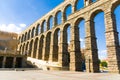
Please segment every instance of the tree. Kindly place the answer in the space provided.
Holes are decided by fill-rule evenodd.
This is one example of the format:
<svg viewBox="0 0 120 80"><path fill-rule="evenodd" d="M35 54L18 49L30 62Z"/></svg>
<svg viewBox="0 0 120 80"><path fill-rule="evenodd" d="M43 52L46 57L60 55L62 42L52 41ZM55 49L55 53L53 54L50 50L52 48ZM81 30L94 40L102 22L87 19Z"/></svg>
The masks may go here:
<svg viewBox="0 0 120 80"><path fill-rule="evenodd" d="M107 67L107 65L108 65L106 61L101 61L101 63L100 63L102 67Z"/></svg>

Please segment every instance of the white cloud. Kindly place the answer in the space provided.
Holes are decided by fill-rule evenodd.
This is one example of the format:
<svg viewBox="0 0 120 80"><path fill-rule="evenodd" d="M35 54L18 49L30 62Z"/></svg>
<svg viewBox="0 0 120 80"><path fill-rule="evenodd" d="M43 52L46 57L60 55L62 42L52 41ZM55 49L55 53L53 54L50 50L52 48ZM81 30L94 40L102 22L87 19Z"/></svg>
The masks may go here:
<svg viewBox="0 0 120 80"><path fill-rule="evenodd" d="M99 58L99 59L103 60L107 58L107 50L102 50L98 52Z"/></svg>
<svg viewBox="0 0 120 80"><path fill-rule="evenodd" d="M18 26L15 24L7 24L9 25L5 24L0 24L0 30L10 32L20 33L26 26L25 24L19 24L19 26Z"/></svg>
<svg viewBox="0 0 120 80"><path fill-rule="evenodd" d="M24 28L25 26L26 28L26 24L19 24L19 26Z"/></svg>
<svg viewBox="0 0 120 80"><path fill-rule="evenodd" d="M85 42L83 41L85 40L80 38L80 41L83 42Z"/></svg>
<svg viewBox="0 0 120 80"><path fill-rule="evenodd" d="M107 50L102 50L98 52L101 54L107 53Z"/></svg>

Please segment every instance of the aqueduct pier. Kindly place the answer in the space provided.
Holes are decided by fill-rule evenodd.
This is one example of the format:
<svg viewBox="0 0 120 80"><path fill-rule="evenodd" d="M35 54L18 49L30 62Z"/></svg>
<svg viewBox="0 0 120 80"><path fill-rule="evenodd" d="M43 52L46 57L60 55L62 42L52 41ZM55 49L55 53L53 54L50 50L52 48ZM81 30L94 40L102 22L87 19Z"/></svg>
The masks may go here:
<svg viewBox="0 0 120 80"><path fill-rule="evenodd" d="M18 47L20 51L20 55L21 54L27 53L29 58L30 57L35 58L39 60L54 62L59 62L59 65L61 65L61 67L67 67L71 70L76 71L81 71L82 69L82 61L80 43L79 33L79 29L78 25L83 19L85 22L85 34L86 32L85 39L85 55L86 71L89 72L99 72L98 50L97 45L95 31L94 18L98 13L103 12L104 12L105 26L105 33L107 50L108 58L108 66L109 72L120 73L120 48L118 34L116 26L116 23L114 11L117 6L120 5L120 0L98 0L94 2L91 0L84 0L84 7L78 11L76 7L78 4L77 2L80 0L65 0L65 1L51 11L40 19L35 22L31 25L19 35L19 42ZM70 28L70 43L67 42L67 30L69 26ZM66 11L69 7L72 11L70 15L67 15ZM52 18L52 28L50 22ZM58 17L58 14L61 14L61 17ZM61 23L58 23L60 19ZM68 46L70 47L68 51Z"/></svg>

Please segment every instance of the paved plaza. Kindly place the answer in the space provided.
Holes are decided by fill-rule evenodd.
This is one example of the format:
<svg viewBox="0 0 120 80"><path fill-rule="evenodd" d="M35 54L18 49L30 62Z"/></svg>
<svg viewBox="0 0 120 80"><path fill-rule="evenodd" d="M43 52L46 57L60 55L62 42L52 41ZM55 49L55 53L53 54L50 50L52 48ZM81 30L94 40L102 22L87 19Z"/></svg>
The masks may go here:
<svg viewBox="0 0 120 80"><path fill-rule="evenodd" d="M14 71L0 71L0 80L120 80L120 74L116 74L102 73L93 73L79 72L63 71L48 71L36 70L32 70L18 71L12 70Z"/></svg>

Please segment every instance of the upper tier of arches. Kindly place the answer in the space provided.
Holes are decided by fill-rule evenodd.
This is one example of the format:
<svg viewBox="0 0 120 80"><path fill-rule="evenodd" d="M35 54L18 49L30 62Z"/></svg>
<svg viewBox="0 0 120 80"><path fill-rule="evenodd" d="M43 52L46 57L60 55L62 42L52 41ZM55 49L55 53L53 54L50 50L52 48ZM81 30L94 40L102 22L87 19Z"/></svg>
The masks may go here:
<svg viewBox="0 0 120 80"><path fill-rule="evenodd" d="M91 4L97 1L98 0L93 1L95 0L91 0L91 2L88 1L90 0L76 0L70 1L72 0L67 0L65 1L60 5L54 9L49 13L33 24L27 29L21 33L21 35L19 37L20 42L19 40L20 44L21 43L30 39L30 38L34 38L33 37L45 32L50 30L56 26L60 25L66 21L67 21L69 16L74 13L80 10L86 6L87 6L86 2L90 4Z"/></svg>
<svg viewBox="0 0 120 80"><path fill-rule="evenodd" d="M54 29L55 29L56 26L64 25L63 24L68 22L70 20L76 17L79 17L75 19L77 19L80 18L86 20L84 21L90 20L94 20L92 19L97 13L102 12L106 12L106 14L108 10L105 10L105 6L104 5L99 7L99 5L103 4L107 2L113 5L109 6L110 7L109 11L113 12L116 7L120 2L120 1L114 0L115 1L104 0L106 1L96 0L91 0L93 1L89 2L89 5L87 5L85 1L89 1L90 0L81 1L82 0L77 0L69 1L70 0L63 2L63 3L54 9L49 13L43 17L39 20L37 21L24 31L19 35L18 40L19 38L19 43L21 43L25 41L29 40L39 35L50 31ZM83 3L84 5L83 7L83 4L81 8L80 8L76 7L80 5L79 4L80 2L85 2ZM97 8L96 6L95 8L93 7L97 4L99 4ZM68 10L69 13L65 12ZM84 11L82 8L85 8ZM89 12L89 14L86 13Z"/></svg>

